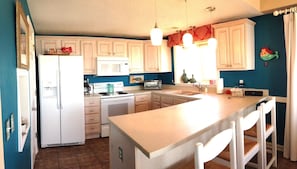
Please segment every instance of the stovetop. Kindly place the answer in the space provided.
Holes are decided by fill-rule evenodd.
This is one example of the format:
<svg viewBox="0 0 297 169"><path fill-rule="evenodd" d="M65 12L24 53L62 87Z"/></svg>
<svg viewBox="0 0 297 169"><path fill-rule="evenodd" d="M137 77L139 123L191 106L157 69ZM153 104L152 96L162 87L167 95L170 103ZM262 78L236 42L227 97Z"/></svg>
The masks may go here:
<svg viewBox="0 0 297 169"><path fill-rule="evenodd" d="M94 93L98 93L99 94L101 98L107 98L118 97L133 96L133 94L126 92L122 89L124 89L124 85L123 82L104 82L102 83L94 83ZM107 86L109 84L113 84L114 86L114 92L112 93L108 93Z"/></svg>

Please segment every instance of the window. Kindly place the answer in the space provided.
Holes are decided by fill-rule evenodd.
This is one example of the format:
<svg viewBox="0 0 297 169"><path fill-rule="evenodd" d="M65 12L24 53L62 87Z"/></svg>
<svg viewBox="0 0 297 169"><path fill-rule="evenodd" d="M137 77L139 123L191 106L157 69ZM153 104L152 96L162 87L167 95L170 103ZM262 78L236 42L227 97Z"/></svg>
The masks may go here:
<svg viewBox="0 0 297 169"><path fill-rule="evenodd" d="M174 46L174 73L175 83L183 83L181 79L182 74L184 69L187 76L189 79L193 76L197 82L203 84L208 85L213 83L213 81L217 79L216 58L216 52L214 48L209 47L206 41L202 41L204 42L199 42L189 48L184 48L181 46Z"/></svg>

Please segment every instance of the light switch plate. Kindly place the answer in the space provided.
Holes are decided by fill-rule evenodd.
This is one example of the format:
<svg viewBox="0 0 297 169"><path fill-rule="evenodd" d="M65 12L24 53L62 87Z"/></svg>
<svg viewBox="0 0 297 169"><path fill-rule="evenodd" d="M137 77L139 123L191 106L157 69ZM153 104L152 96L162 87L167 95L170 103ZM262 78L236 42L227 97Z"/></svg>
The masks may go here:
<svg viewBox="0 0 297 169"><path fill-rule="evenodd" d="M15 128L14 121L14 117L13 113L11 113L10 118L10 123L11 133L14 132Z"/></svg>
<svg viewBox="0 0 297 169"><path fill-rule="evenodd" d="M6 122L6 140L8 141L10 139L10 135L11 131L9 130L11 130L10 125L10 119L7 119Z"/></svg>

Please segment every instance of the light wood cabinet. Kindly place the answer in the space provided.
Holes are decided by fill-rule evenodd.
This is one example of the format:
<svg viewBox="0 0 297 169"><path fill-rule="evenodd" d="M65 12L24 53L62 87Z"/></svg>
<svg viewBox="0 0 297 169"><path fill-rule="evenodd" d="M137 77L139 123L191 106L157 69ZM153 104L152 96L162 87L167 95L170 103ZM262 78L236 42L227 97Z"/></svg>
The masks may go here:
<svg viewBox="0 0 297 169"><path fill-rule="evenodd" d="M152 103L151 108L153 109L157 109L161 108L161 95L160 94L152 93L151 95Z"/></svg>
<svg viewBox="0 0 297 169"><path fill-rule="evenodd" d="M71 47L72 49L72 53L69 54L72 55L80 55L80 40L76 38L72 37L65 37L47 36L36 36L36 53L37 55L44 54L50 49L60 49L63 47Z"/></svg>
<svg viewBox="0 0 297 169"><path fill-rule="evenodd" d="M129 72L132 73L143 73L144 71L144 67L143 50L143 42L141 41L136 40L134 41L129 41L128 44L128 49L129 67Z"/></svg>
<svg viewBox="0 0 297 169"><path fill-rule="evenodd" d="M86 139L97 138L100 136L100 129L101 126L100 121L100 98L98 97L93 97L89 96L91 97L86 97L84 98L85 106L85 135Z"/></svg>
<svg viewBox="0 0 297 169"><path fill-rule="evenodd" d="M46 52L53 48L54 49L60 49L61 47L61 40L56 38L40 37L37 36L36 39L36 54L39 55L45 54Z"/></svg>
<svg viewBox="0 0 297 169"><path fill-rule="evenodd" d="M172 70L172 65L171 67L172 62L171 55L171 50L168 46L167 48L167 40L163 40L162 45L160 46L153 46L150 41L146 41L144 45L144 71L147 72L171 72Z"/></svg>
<svg viewBox="0 0 297 169"><path fill-rule="evenodd" d="M96 56L97 58L96 51L96 41L94 40L81 40L80 44L81 50L81 55L83 56L84 60L84 74L96 74Z"/></svg>
<svg viewBox="0 0 297 169"><path fill-rule="evenodd" d="M127 57L127 41L118 39L104 38L99 38L101 39L97 40L97 56L120 56Z"/></svg>
<svg viewBox="0 0 297 169"><path fill-rule="evenodd" d="M61 39L61 46L64 47L71 47L72 49L72 53L69 55L79 56L81 54L80 49L80 41L76 39L69 39L65 38L67 39Z"/></svg>
<svg viewBox="0 0 297 169"><path fill-rule="evenodd" d="M151 94L149 93L142 93L140 94L135 94L135 112L140 112L144 111L152 109L151 108Z"/></svg>
<svg viewBox="0 0 297 169"><path fill-rule="evenodd" d="M255 22L248 19L243 19L234 21L218 24L213 25L215 32L215 36L218 42L217 49L217 69L222 70L251 70L255 69L255 55L254 28Z"/></svg>
<svg viewBox="0 0 297 169"><path fill-rule="evenodd" d="M174 105L173 102L173 96L169 95L161 95L161 107L166 107Z"/></svg>

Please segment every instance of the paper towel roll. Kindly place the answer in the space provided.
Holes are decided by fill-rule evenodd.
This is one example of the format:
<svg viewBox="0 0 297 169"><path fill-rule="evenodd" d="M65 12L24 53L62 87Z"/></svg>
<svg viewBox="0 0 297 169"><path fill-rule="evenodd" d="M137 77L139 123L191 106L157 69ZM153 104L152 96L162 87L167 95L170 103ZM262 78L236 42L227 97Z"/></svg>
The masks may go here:
<svg viewBox="0 0 297 169"><path fill-rule="evenodd" d="M218 79L217 86L217 92L218 94L222 94L224 89L224 82L223 78L219 78L221 79Z"/></svg>

